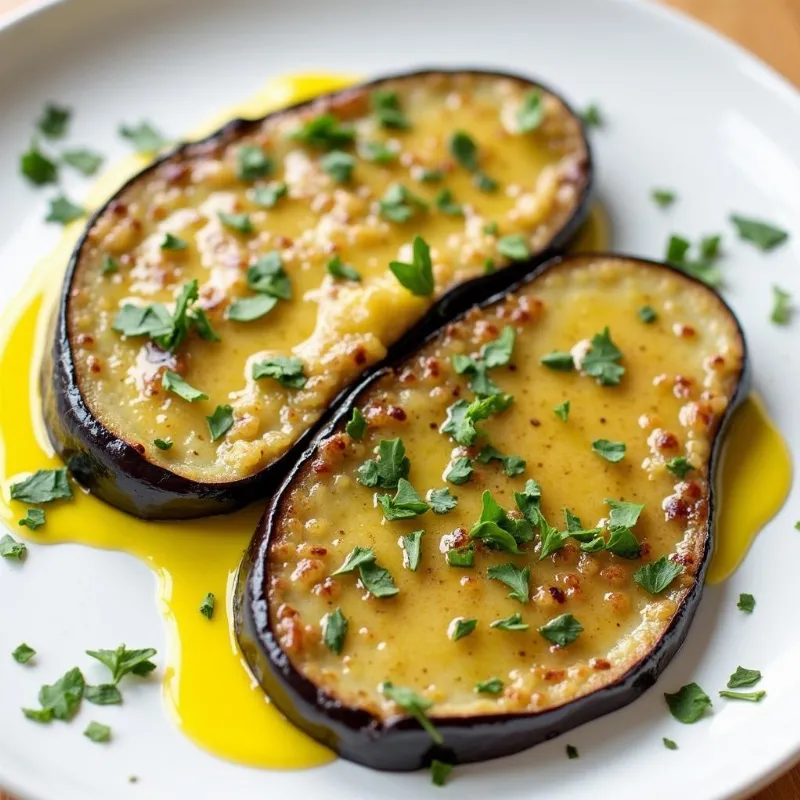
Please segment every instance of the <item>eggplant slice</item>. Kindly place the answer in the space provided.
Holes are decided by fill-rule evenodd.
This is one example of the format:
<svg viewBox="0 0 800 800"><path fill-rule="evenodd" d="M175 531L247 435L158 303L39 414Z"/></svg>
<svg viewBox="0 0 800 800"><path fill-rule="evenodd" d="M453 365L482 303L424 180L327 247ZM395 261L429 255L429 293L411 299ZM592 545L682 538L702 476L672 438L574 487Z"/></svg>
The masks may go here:
<svg viewBox="0 0 800 800"><path fill-rule="evenodd" d="M353 381L387 357L406 352L439 321L519 279L532 265L563 249L587 216L591 182L591 156L580 120L556 94L525 78L491 72L433 70L389 77L333 93L253 121L235 120L205 141L183 145L134 177L91 220L70 261L56 324L53 349L42 376L47 428L55 448L92 493L130 513L146 518L191 517L224 512L269 494L307 444L321 418ZM389 271L390 261L410 263L416 235L429 244L435 282L433 289L410 267L413 293Z"/></svg>
<svg viewBox="0 0 800 800"><path fill-rule="evenodd" d="M553 260L512 290L447 323L409 357L369 378L351 394L285 483L262 518L240 572L235 615L240 644L253 672L274 703L299 727L350 760L378 769L412 771L438 758L451 764L490 759L522 750L633 701L651 685L682 644L699 601L711 546L714 474L725 424L749 387L745 342L738 321L719 296L703 284L667 265L612 255L591 255ZM436 737L419 724L420 712L436 727Z"/></svg>

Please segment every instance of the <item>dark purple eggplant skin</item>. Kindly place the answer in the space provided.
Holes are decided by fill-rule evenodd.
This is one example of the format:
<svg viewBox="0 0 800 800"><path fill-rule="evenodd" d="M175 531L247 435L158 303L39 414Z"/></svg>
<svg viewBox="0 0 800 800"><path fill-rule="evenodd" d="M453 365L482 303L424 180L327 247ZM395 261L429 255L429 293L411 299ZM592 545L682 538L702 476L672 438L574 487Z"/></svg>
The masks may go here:
<svg viewBox="0 0 800 800"><path fill-rule="evenodd" d="M254 475L232 482L202 482L183 477L150 462L134 446L110 432L89 410L78 385L68 326L68 308L71 288L88 232L96 220L123 191L166 161L192 158L193 154L229 143L267 119L296 112L329 99L371 89L390 79L419 77L433 73L471 73L522 80L559 98L574 117L581 118L558 93L531 78L489 70L431 68L383 76L359 85L302 102L254 120L235 119L203 140L178 146L126 182L108 202L94 213L70 258L57 311L50 350L42 363L41 384L45 425L52 444L77 480L99 498L131 515L147 519L187 519L225 513L266 498L279 488L286 472L308 446L317 431L327 423L338 404L350 393L351 387L344 389L317 423L309 428L283 456ZM536 266L563 251L588 217L593 194L594 170L590 146L584 128L583 143L586 155L580 198L571 217L545 249L528 259L455 287L437 301L424 318L391 347L384 363L392 363L414 348L444 320L514 283ZM364 374L374 374L383 364L374 366Z"/></svg>
<svg viewBox="0 0 800 800"><path fill-rule="evenodd" d="M295 670L271 628L266 591L271 535L282 512L284 500L292 484L310 460L314 460L318 444L344 425L362 396L382 377L400 371L389 366L365 378L342 404L289 475L261 518L238 573L234 604L234 620L238 641L252 673L279 710L295 725L348 760L379 770L410 771L428 766L434 758L452 765L487 760L517 753L631 703L651 687L682 646L699 603L711 553L715 510L715 477L724 436L733 413L749 393L751 385L751 367L743 331L732 309L719 297L720 302L736 322L742 346L742 366L735 392L720 422L712 447L709 469L709 514L703 554L694 585L656 645L617 681L556 708L537 713L502 714L460 717L431 717L445 744L438 747L414 719L402 716L386 723L365 711L343 705ZM571 258L561 256L536 268L529 276L508 290L512 291ZM669 265L634 257L612 255L675 272L709 290L705 284ZM483 308L501 299L505 291L478 304ZM593 255L580 254L581 260Z"/></svg>

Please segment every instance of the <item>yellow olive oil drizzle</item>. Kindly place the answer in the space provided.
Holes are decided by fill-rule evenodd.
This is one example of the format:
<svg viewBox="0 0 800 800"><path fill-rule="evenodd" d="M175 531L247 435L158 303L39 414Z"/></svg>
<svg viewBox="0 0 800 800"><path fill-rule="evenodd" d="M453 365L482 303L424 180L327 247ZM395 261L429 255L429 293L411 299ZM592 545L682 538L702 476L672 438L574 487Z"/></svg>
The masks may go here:
<svg viewBox="0 0 800 800"><path fill-rule="evenodd" d="M311 767L329 762L334 755L289 724L270 703L245 668L232 631L230 596L234 574L262 509L253 507L228 516L183 522L145 522L128 516L77 489L74 500L46 507L47 523L38 533L16 526L26 509L8 498L7 483L19 473L60 466L42 426L38 367L44 347L50 346L48 335L51 311L60 291L61 276L83 223L69 225L60 246L37 267L29 284L7 314L0 336L0 481L5 489L0 500L0 517L14 535L41 544L75 542L98 548L124 551L146 562L158 576L159 608L167 623L168 651L159 658L164 667L164 699L172 717L190 739L215 755L246 765L276 768ZM759 529L778 511L788 491L791 469L787 447L757 401L748 400L735 418L724 446L716 545L709 580L723 580L737 567ZM224 113L193 134L197 137L207 134L232 116L260 116L270 110L352 83L353 77L310 73L273 80L257 96ZM106 171L90 192L87 207L97 207L125 180L148 162L135 155ZM596 252L608 248L608 223L602 208L595 206L573 249ZM216 613L210 622L198 611L201 600L210 591L217 597ZM20 392L16 375L29 372L28 392ZM770 469L768 486L763 483L764 468ZM767 491L754 494L753 485L763 486ZM98 647L114 646L116 642L97 642ZM35 552L27 568L35 570Z"/></svg>

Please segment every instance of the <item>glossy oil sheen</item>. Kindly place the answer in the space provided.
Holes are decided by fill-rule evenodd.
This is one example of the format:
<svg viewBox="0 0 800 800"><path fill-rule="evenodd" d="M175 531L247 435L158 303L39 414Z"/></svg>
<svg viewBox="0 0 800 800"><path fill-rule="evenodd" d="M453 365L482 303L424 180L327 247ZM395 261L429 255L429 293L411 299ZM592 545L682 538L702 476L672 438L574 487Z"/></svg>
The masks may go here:
<svg viewBox="0 0 800 800"><path fill-rule="evenodd" d="M262 509L248 509L229 516L189 522L144 522L126 515L79 491L74 501L47 508L47 525L35 534L15 524L24 512L19 503L8 503L6 489L0 502L0 516L16 538L24 537L41 544L73 542L126 552L148 564L158 577L158 605L167 622L168 650L157 659L164 667L164 697L171 716L182 731L198 745L220 757L248 765L277 768L298 768L324 764L334 756L296 730L270 705L243 666L230 625L228 587ZM47 337L50 309L60 288L61 275L81 225L70 226L57 250L37 268L27 289L9 311L0 340L0 480L4 488L17 473L61 466L54 456L41 423L38 366ZM274 80L257 96L211 120L197 136L225 122L231 115L257 116L271 109L347 85L349 78L320 74ZM747 430L734 423L729 435L728 450L747 453L747 443L774 431L773 450L786 454L785 445L766 418L756 415ZM90 193L88 206L97 206L146 161L133 156L107 170ZM722 496L748 496L751 505L759 503L761 496L753 494L749 476L722 468ZM608 246L607 227L602 210L595 208L586 233L581 236L580 249L601 250ZM216 614L211 623L198 613L199 602L209 590L218 597ZM726 563L737 564L757 529L751 528L744 537L734 537L745 544ZM17 375L29 374L28 389L21 392ZM774 506L763 507L760 519L769 518ZM720 524L717 540L726 540L727 529Z"/></svg>

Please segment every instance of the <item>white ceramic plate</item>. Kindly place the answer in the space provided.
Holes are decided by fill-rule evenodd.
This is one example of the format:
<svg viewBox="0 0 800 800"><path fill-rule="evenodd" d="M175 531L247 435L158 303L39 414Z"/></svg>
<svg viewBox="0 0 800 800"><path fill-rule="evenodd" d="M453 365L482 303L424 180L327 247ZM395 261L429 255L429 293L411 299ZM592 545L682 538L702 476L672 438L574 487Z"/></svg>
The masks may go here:
<svg viewBox="0 0 800 800"><path fill-rule="evenodd" d="M74 141L89 144L113 158L126 150L114 134L118 121L151 118L171 134L187 130L216 110L252 93L272 74L320 67L368 73L430 64L495 66L537 75L580 105L598 99L609 124L594 135L601 197L613 219L613 244L622 251L660 257L669 231L690 235L725 230L727 296L746 327L755 368L755 381L795 453L800 455L800 326L780 330L768 323L773 281L800 297L800 96L751 56L694 24L648 3L606 0L493 0L483 3L460 0L338 0L115 0L66 0L0 29L0 304L6 306L36 260L53 246L59 232L43 226L44 200L17 176L17 161L43 103L51 99L75 106ZM757 541L744 565L728 583L707 590L685 646L656 687L633 705L529 752L498 761L461 768L449 791L462 798L587 798L729 798L745 794L800 756L800 694L797 690L800 632L792 567L800 558L800 535L792 527L800 515L800 499L796 495ZM441 797L425 773L400 776L370 772L343 761L308 772L267 772L232 766L195 749L167 720L155 691L128 687L125 707L106 709L116 737L111 747L90 747L74 725L37 726L23 719L18 707L36 694L44 673L52 678L78 662L84 648L121 640L164 647L164 632L153 599L153 578L144 565L119 554L68 547L37 547L25 570L0 569L0 783L24 798L63 800L147 797L152 800L284 797ZM761 668L769 697L759 705L716 703L714 715L695 726L682 726L670 717L661 695L694 679L708 688L720 687L738 663ZM732 209L771 220L792 232L789 244L766 256L735 240L725 219ZM24 638L44 652L37 670L20 669L6 654ZM647 198L652 186L677 188L681 200L671 211L658 210ZM735 608L739 591L755 593L757 613L748 618ZM566 739L581 750L580 761L568 761L563 754ZM677 753L663 748L662 735L680 741Z"/></svg>

